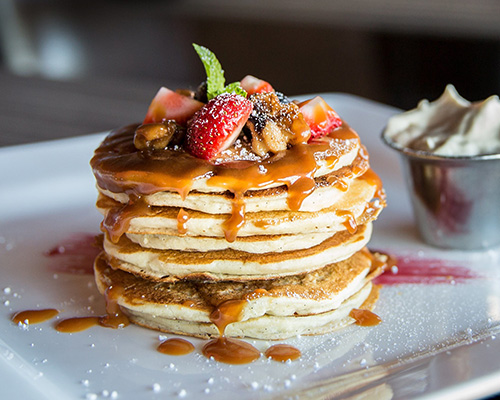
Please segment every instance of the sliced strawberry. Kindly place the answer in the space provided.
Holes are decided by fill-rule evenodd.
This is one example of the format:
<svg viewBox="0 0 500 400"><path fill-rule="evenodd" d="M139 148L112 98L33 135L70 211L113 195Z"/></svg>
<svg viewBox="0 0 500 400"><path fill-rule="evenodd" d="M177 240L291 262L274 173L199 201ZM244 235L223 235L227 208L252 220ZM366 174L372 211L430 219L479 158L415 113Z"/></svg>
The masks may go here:
<svg viewBox="0 0 500 400"><path fill-rule="evenodd" d="M309 140L322 137L326 135L334 129L342 125L342 121L338 115L325 101L322 97L317 96L312 99L303 102L299 104L299 108L311 130L311 137Z"/></svg>
<svg viewBox="0 0 500 400"><path fill-rule="evenodd" d="M184 95L175 92L167 88L161 87L153 99L150 105L145 118L142 124L156 123L160 123L166 120L175 120L180 125L185 126L189 118L204 105L203 103Z"/></svg>
<svg viewBox="0 0 500 400"><path fill-rule="evenodd" d="M252 102L239 95L234 94L224 93L211 100L195 114L188 127L186 141L187 139L187 148L190 153L199 158L210 160L229 147L235 141L246 122L253 108Z"/></svg>
<svg viewBox="0 0 500 400"><path fill-rule="evenodd" d="M247 75L241 80L240 84L242 88L246 91L249 96L256 93L274 92L273 87L267 82L251 75Z"/></svg>

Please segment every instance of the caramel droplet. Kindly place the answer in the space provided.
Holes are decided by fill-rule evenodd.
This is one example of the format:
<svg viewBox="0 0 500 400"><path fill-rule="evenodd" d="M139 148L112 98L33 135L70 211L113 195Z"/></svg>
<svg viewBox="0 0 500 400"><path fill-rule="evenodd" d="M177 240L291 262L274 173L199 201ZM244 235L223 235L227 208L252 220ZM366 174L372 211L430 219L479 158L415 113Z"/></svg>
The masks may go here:
<svg viewBox="0 0 500 400"><path fill-rule="evenodd" d="M55 309L41 309L39 310L27 310L16 313L11 320L17 324L22 323L27 325L31 324L35 324L43 322L53 318L60 313Z"/></svg>
<svg viewBox="0 0 500 400"><path fill-rule="evenodd" d="M380 317L374 313L368 310L352 309L349 315L352 318L356 320L356 324L362 326L373 326L377 325L382 321Z"/></svg>
<svg viewBox="0 0 500 400"><path fill-rule="evenodd" d="M160 344L157 348L158 351L164 354L177 356L184 355L188 354L194 351L194 345L188 341L180 338L172 338L164 341L160 343Z"/></svg>
<svg viewBox="0 0 500 400"><path fill-rule="evenodd" d="M65 319L59 322L55 327L56 330L63 333L74 333L78 332L83 331L99 324L99 317L94 317L90 316L88 317L77 317Z"/></svg>
<svg viewBox="0 0 500 400"><path fill-rule="evenodd" d="M285 344L278 344L270 347L265 351L265 356L279 362L285 362L288 360L294 360L298 359L301 355L300 350L292 346Z"/></svg>

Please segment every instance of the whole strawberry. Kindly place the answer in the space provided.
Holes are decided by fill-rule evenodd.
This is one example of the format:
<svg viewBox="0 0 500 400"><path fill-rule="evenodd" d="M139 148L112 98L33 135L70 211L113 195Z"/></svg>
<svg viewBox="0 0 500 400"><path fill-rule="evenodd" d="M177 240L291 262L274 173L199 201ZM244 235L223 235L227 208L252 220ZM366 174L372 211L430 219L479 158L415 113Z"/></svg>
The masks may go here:
<svg viewBox="0 0 500 400"><path fill-rule="evenodd" d="M233 93L224 93L217 96L210 101L198 111L194 115L188 127L186 141L187 148L190 153L196 157L208 160L215 158L221 152L231 146L239 135L249 116L253 107L252 102L241 96Z"/></svg>

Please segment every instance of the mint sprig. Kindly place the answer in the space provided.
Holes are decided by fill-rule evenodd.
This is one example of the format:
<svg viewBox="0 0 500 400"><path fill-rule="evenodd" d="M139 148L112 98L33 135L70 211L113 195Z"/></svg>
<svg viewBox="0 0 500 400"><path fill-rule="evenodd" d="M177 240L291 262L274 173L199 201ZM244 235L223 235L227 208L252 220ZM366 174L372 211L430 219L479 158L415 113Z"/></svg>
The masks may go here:
<svg viewBox="0 0 500 400"><path fill-rule="evenodd" d="M219 61L216 57L215 54L205 47L193 43L193 47L199 56L204 66L207 76L207 97L209 101L218 95L224 93L234 93L246 97L247 95L246 91L241 87L240 82L234 82L225 86L225 81L224 72Z"/></svg>

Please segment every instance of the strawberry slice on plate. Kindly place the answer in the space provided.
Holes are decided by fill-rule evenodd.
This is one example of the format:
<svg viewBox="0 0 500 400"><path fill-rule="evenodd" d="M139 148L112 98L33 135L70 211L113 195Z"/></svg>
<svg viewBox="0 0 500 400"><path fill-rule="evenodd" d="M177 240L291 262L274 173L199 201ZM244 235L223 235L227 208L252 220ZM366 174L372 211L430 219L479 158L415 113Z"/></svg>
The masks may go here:
<svg viewBox="0 0 500 400"><path fill-rule="evenodd" d="M250 75L246 75L240 82L241 87L246 91L249 96L256 93L274 92L273 87L268 82Z"/></svg>
<svg viewBox="0 0 500 400"><path fill-rule="evenodd" d="M326 102L321 96L317 96L309 100L303 102L299 104L299 108L311 130L311 137L309 140L322 137L326 135L334 129L342 125L342 121L338 115Z"/></svg>
<svg viewBox="0 0 500 400"><path fill-rule="evenodd" d="M166 120L175 120L180 125L186 126L187 121L205 104L189 97L173 91L165 87L161 87L153 99L150 105L145 118L142 124L160 123Z"/></svg>
<svg viewBox="0 0 500 400"><path fill-rule="evenodd" d="M210 160L229 147L235 141L246 122L253 108L252 102L241 96L236 94L224 93L211 100L195 114L188 127L186 139L187 143L187 148L190 153L199 158Z"/></svg>

